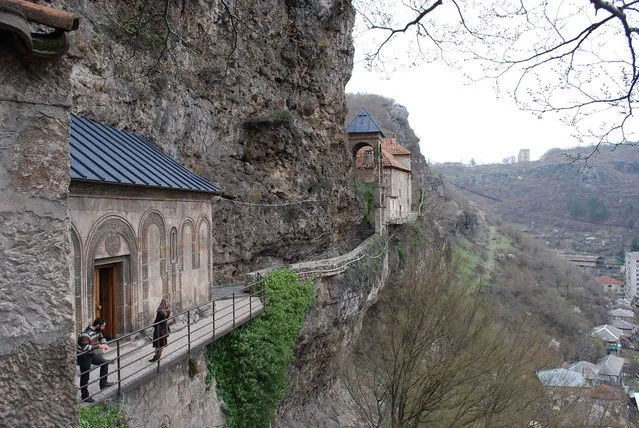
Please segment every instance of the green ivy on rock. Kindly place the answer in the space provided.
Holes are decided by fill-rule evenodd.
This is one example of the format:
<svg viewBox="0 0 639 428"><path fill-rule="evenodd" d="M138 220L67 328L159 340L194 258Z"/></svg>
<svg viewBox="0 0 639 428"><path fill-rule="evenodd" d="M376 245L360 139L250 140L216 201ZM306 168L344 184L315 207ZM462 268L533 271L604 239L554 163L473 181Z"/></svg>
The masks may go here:
<svg viewBox="0 0 639 428"><path fill-rule="evenodd" d="M289 391L288 367L294 360L293 350L298 340L300 332L304 325L307 311L311 308L314 298L314 288L312 282L301 282L295 272L287 269L272 271L265 279L266 299L266 312L251 322L231 332L210 346L208 356L208 385L215 378L217 385L218 394L223 403L229 427L267 427L274 418L278 404Z"/></svg>

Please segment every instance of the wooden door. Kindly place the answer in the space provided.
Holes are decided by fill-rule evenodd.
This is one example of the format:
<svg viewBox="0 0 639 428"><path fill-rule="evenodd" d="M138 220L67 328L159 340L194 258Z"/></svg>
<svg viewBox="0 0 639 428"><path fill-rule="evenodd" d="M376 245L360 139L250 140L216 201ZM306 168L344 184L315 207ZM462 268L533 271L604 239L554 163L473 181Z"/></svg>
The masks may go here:
<svg viewBox="0 0 639 428"><path fill-rule="evenodd" d="M115 338L118 330L117 285L117 264L110 264L112 265L97 266L94 271L95 303L95 308L96 318L101 317L105 319L107 323L104 334L107 339L111 339Z"/></svg>

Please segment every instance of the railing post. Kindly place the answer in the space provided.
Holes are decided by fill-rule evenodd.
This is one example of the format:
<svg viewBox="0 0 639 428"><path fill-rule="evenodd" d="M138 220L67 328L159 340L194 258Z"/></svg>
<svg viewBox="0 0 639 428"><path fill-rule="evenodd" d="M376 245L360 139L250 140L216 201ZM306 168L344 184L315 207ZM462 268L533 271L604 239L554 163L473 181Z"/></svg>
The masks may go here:
<svg viewBox="0 0 639 428"><path fill-rule="evenodd" d="M189 357L191 353L191 327L190 314L190 310L188 310L187 313L187 336L188 352Z"/></svg>
<svg viewBox="0 0 639 428"><path fill-rule="evenodd" d="M253 292L252 294L253 288L252 286L249 286L249 319L252 319L252 298Z"/></svg>
<svg viewBox="0 0 639 428"><path fill-rule="evenodd" d="M236 322L235 317L236 313L235 315L236 306L235 297L236 293L234 292L233 291L232 297L232 301L233 319L233 329L235 329Z"/></svg>
<svg viewBox="0 0 639 428"><path fill-rule="evenodd" d="M120 344L120 340L117 340L116 344L117 356L117 367L118 387L118 396L122 395L121 394L121 363Z"/></svg>

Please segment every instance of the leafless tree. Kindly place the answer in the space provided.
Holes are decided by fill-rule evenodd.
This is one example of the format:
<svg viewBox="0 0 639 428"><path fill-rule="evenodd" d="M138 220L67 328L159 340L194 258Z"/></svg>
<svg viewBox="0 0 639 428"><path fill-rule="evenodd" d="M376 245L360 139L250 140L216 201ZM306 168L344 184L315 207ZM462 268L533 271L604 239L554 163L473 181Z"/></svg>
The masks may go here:
<svg viewBox="0 0 639 428"><path fill-rule="evenodd" d="M467 285L460 283L454 266L440 253L433 252L420 261L409 261L406 274L382 295L371 316L366 319L358 347L353 353L344 381L362 422L372 427L444 426L525 426L534 417L541 393L533 371L540 351L536 340L519 328L509 329L496 326L491 308L479 294L469 292Z"/></svg>
<svg viewBox="0 0 639 428"><path fill-rule="evenodd" d="M577 134L583 141L596 144L594 150L577 156L576 160L587 160L605 145L612 144L611 148L637 141L635 111L638 100L637 82L639 75L636 44L639 39L639 2L635 0L487 0L483 1L433 0L377 1L352 0L360 18L359 37L373 36L364 43L369 47L365 57L370 64L385 64L400 57L410 65L420 60L433 61L437 59L460 68L472 79L494 78L498 89L506 88L521 107L541 115L553 112L559 113L562 120L575 127Z"/></svg>

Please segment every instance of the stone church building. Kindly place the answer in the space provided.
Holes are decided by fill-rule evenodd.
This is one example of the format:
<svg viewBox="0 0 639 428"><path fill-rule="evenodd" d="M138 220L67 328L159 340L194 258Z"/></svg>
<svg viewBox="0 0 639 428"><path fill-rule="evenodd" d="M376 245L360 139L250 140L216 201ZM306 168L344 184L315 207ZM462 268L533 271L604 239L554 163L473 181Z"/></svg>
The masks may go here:
<svg viewBox="0 0 639 428"><path fill-rule="evenodd" d="M376 187L376 198L375 227L376 231L382 230L386 224L394 224L401 223L410 218L412 203L411 170L411 152L399 144L395 135L387 137L366 109L362 108L347 127L347 131L352 153L355 158L355 162L357 178L366 183L373 183Z"/></svg>
<svg viewBox="0 0 639 428"><path fill-rule="evenodd" d="M213 280L211 201L213 195L221 193L220 189L185 168L142 137L72 115L69 146L71 158L71 179L69 200L71 245L73 265L72 272L75 291L76 329L82 329L98 316L108 319L106 335L109 339L153 323L156 308L164 295L169 297L175 313L211 299Z"/></svg>

